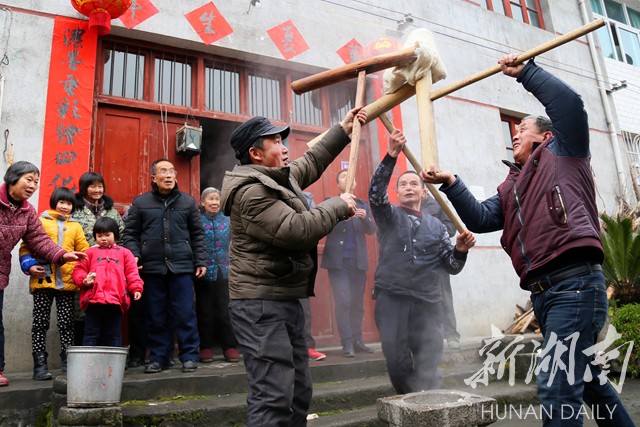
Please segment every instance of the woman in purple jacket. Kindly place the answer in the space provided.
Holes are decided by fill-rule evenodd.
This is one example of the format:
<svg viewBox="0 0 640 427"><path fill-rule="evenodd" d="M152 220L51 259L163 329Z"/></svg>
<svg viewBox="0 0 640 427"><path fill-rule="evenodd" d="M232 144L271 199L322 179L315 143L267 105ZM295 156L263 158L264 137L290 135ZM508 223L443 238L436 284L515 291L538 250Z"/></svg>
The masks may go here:
<svg viewBox="0 0 640 427"><path fill-rule="evenodd" d="M40 176L39 169L34 165L25 161L20 161L11 165L7 170L4 176L4 182L0 187L0 386L7 386L10 382L3 376L4 368L4 327L2 321L2 311L4 296L4 289L8 286L11 263L12 250L21 239L26 243L36 256L52 263L61 264L86 258L85 254L81 252L68 252L56 245L44 230L34 207L27 201L37 190Z"/></svg>

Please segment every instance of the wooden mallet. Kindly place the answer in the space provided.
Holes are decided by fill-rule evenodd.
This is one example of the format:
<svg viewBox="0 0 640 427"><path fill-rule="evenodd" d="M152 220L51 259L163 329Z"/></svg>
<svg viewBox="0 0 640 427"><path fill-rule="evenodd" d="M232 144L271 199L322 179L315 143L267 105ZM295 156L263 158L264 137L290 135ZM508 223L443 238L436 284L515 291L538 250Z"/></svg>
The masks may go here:
<svg viewBox="0 0 640 427"><path fill-rule="evenodd" d="M357 77L357 84L355 106L360 107L364 106L366 87L366 74L379 71L390 67L406 65L416 60L416 46L407 46L400 51L376 56L320 73L292 82L291 86L293 91L298 94ZM350 146L349 165L346 178L345 192L352 194L354 187L361 131L360 121L354 120Z"/></svg>

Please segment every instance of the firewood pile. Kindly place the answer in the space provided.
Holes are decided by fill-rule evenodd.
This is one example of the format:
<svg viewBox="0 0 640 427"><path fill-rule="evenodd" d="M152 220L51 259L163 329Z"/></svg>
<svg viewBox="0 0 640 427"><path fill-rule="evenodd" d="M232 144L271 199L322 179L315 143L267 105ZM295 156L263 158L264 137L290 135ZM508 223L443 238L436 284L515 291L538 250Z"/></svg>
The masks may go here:
<svg viewBox="0 0 640 427"><path fill-rule="evenodd" d="M524 308L520 304L516 304L518 311L514 315L514 321L506 328L502 332L506 334L523 334L527 332L541 333L540 328L534 313L531 301L528 301Z"/></svg>

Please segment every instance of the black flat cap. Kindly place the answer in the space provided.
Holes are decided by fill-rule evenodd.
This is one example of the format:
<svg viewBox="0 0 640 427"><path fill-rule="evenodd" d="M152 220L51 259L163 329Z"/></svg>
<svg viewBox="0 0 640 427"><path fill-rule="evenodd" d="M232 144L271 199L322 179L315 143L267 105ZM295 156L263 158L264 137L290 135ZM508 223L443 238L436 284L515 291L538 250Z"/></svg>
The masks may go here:
<svg viewBox="0 0 640 427"><path fill-rule="evenodd" d="M267 118L259 116L250 119L239 126L234 130L230 138L230 143L235 152L236 159L240 159L243 155L254 143L258 138L280 134L282 139L286 139L290 132L290 128L287 126L278 127L271 124Z"/></svg>

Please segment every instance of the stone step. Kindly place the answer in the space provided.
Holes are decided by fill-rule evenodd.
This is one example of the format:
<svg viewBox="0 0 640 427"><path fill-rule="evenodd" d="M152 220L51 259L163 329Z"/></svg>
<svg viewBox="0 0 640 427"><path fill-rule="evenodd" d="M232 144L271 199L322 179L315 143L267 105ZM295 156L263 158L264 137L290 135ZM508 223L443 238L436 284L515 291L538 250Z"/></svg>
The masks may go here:
<svg viewBox="0 0 640 427"><path fill-rule="evenodd" d="M183 422L190 426L241 426L246 424L246 393L238 393L228 395L179 397L164 400L124 402L122 406L124 425L134 427L145 425L160 425L164 422ZM327 383L314 384L314 394L310 410L311 418L309 427L346 426L371 426L384 425L378 419L375 404L378 398L395 395L387 376L372 377ZM512 386L505 382L491 382L486 386L481 385L474 389L464 384L447 388L494 398L501 404L536 403L534 384L517 383ZM444 378L446 383L458 383L458 378L468 374L444 371Z"/></svg>
<svg viewBox="0 0 640 427"><path fill-rule="evenodd" d="M246 393L211 396L188 396L164 400L123 402L122 407L124 426L158 425L167 420L180 420L187 421L194 426L229 426L244 425L246 421ZM324 414L333 414L337 412L346 412L359 409L366 406L371 406L378 398L395 394L387 376L377 376L373 377L326 383L314 384L314 395L309 413Z"/></svg>
<svg viewBox="0 0 640 427"><path fill-rule="evenodd" d="M156 374L144 374L144 367L126 370L124 378L121 397L122 402L137 400L148 401L157 405L164 405L177 396L195 396L202 397L243 395L248 389L243 363L228 363L219 355L211 364L200 364L197 372L185 374L181 372L180 362L172 369ZM8 373L11 381L10 387L0 387L0 422L10 419L34 419L46 412L52 401L52 395L60 397L54 403L54 411L66 403L66 378L60 370L53 370L56 381L35 381L31 379L32 372ZM344 358L340 347L320 349L328 355L324 361L310 361L311 374L316 390L321 390L320 384L337 383L371 377L386 378L386 363L379 343L370 343L375 352L371 354L357 354L355 358ZM443 371L446 387L466 387L463 381L480 369L483 359L477 350L484 345L483 337L461 339L461 349L457 351L448 351L446 345L441 366ZM370 406L375 400L376 389L372 391L366 390L363 394L369 393L369 400L353 405L347 405L349 409ZM241 411L244 420L246 410L245 397L241 397ZM237 411L235 402L228 411ZM2 415L11 413L9 419ZM333 408L329 412L341 409ZM10 425L27 425L18 423Z"/></svg>

